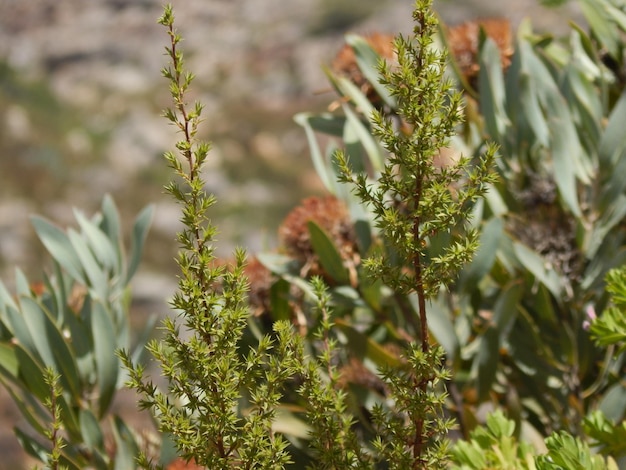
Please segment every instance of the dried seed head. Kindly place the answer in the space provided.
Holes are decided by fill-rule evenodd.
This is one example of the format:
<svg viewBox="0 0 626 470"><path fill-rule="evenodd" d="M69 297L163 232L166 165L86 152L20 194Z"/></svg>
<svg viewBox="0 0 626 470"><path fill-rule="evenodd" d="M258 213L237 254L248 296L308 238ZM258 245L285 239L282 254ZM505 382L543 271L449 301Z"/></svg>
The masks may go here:
<svg viewBox="0 0 626 470"><path fill-rule="evenodd" d="M500 52L501 60L503 69L507 69L511 62L511 58L513 51L510 22L504 19L495 18L466 22L459 25L447 28L447 39L450 51L458 65L464 77L471 83L475 82L478 75L479 67L478 63L479 35L481 27L484 30L486 35L494 41Z"/></svg>

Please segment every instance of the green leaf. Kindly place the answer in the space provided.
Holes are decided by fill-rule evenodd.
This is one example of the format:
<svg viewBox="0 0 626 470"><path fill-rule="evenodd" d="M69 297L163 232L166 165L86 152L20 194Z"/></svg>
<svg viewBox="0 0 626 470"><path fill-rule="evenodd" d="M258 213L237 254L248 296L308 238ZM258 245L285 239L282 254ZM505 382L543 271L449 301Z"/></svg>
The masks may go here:
<svg viewBox="0 0 626 470"><path fill-rule="evenodd" d="M114 470L124 470L134 468L136 467L136 459L139 453L139 449L132 430L118 416L114 416L112 429L115 447Z"/></svg>
<svg viewBox="0 0 626 470"><path fill-rule="evenodd" d="M348 272L344 265L340 254L332 241L322 228L313 221L308 221L307 225L309 232L312 246L319 259L322 266L329 275L339 284L349 284L350 281Z"/></svg>
<svg viewBox="0 0 626 470"><path fill-rule="evenodd" d="M117 346L114 326L106 309L100 302L94 302L92 313L92 334L95 352L96 369L98 380L98 385L100 393L99 398L99 406L98 417L102 418L106 412L113 398L115 392L120 365L119 361L114 353Z"/></svg>
<svg viewBox="0 0 626 470"><path fill-rule="evenodd" d="M79 383L77 366L73 356L62 333L55 324L50 317L37 302L30 298L23 298L22 303L24 317L40 356L46 365L54 367L55 370L61 373L61 382L67 391L71 391L74 396L78 399L79 395Z"/></svg>
<svg viewBox="0 0 626 470"><path fill-rule="evenodd" d="M496 260L496 256L501 239L504 235L504 223L502 219L498 217L494 217L484 224L479 241L479 248L475 254L472 261L462 272L460 278L460 290L470 293L474 291L479 283L491 270Z"/></svg>
<svg viewBox="0 0 626 470"><path fill-rule="evenodd" d="M378 67L379 62L381 59L380 55L372 48L364 37L352 34L345 35L346 43L350 45L354 50L357 64L364 77L370 82L376 92L390 109L395 109L397 106L396 100L391 95L387 87L380 83L380 73Z"/></svg>
<svg viewBox="0 0 626 470"><path fill-rule="evenodd" d="M94 449L103 449L104 439L103 434L98 421L92 412L88 409L81 409L79 412L79 419L82 436L86 445Z"/></svg>
<svg viewBox="0 0 626 470"><path fill-rule="evenodd" d="M313 129L308 121L311 115L304 113L299 113L294 118L295 122L302 126L304 128L311 154L311 158L315 169L322 182L328 191L334 194L335 185L334 178L323 157Z"/></svg>
<svg viewBox="0 0 626 470"><path fill-rule="evenodd" d="M92 251L100 265L102 265L113 273L119 271L119 257L111 241L103 231L86 218L83 214L76 210L74 210L75 217L88 241L90 250Z"/></svg>
<svg viewBox="0 0 626 470"><path fill-rule="evenodd" d="M289 305L289 295L290 285L285 279L280 279L271 286L270 293L271 313L273 321L289 320L291 316L291 309Z"/></svg>
<svg viewBox="0 0 626 470"><path fill-rule="evenodd" d="M13 383L18 378L19 370L19 365L14 348L11 344L4 343L0 343L0 374L5 377L9 378Z"/></svg>
<svg viewBox="0 0 626 470"><path fill-rule="evenodd" d="M31 292L30 285L26 277L21 269L15 267L15 272L16 292L18 300L23 297L31 297Z"/></svg>
<svg viewBox="0 0 626 470"><path fill-rule="evenodd" d="M107 277L101 266L99 265L84 238L72 229L68 229L68 237L79 259L83 269L86 274L88 282L85 284L90 287L90 291L98 298L103 300L108 297L109 287Z"/></svg>
<svg viewBox="0 0 626 470"><path fill-rule="evenodd" d="M354 132L363 146L369 158L373 170L378 173L383 170L385 160L383 151L379 143L375 140L370 131L350 108L344 104L342 108L347 118L347 123L352 127Z"/></svg>
<svg viewBox="0 0 626 470"><path fill-rule="evenodd" d="M25 349L38 357L38 350L27 325L21 312L9 306L5 310L8 325L15 338Z"/></svg>
<svg viewBox="0 0 626 470"><path fill-rule="evenodd" d="M499 362L499 332L494 326L490 326L481 336L481 340L479 350L476 357L477 377L477 390L479 403L487 400L495 382L496 374Z"/></svg>
<svg viewBox="0 0 626 470"><path fill-rule="evenodd" d="M342 319L337 318L334 322L339 329L346 337L349 349L357 358L362 360L366 358L371 359L378 367L399 367L401 364L400 359L392 354L375 341L366 335L358 331L347 323Z"/></svg>
<svg viewBox="0 0 626 470"><path fill-rule="evenodd" d="M106 194L103 199L102 204L102 210L103 218L101 224L101 228L106 234L108 238L112 242L113 246L118 246L120 241L121 228L119 213L115 204L112 198L109 194Z"/></svg>
<svg viewBox="0 0 626 470"><path fill-rule="evenodd" d="M620 383L617 383L612 386L604 394L601 398L598 408L609 419L618 422L624 419L624 416L626 412L626 386Z"/></svg>
<svg viewBox="0 0 626 470"><path fill-rule="evenodd" d="M454 361L458 355L460 347L459 340L456 334L454 326L450 318L450 310L443 304L442 299L433 300L428 303L427 312L428 325L430 330L438 342L443 348L450 359Z"/></svg>
<svg viewBox="0 0 626 470"><path fill-rule="evenodd" d="M151 222L154 210L154 206L152 205L145 207L136 219L132 230L130 254L124 285L128 284L134 275L139 264L143 249L143 248Z"/></svg>
<svg viewBox="0 0 626 470"><path fill-rule="evenodd" d="M20 378L25 385L28 391L33 394L42 402L48 397L50 393L48 385L44 381L44 374L43 367L40 366L30 353L19 344L15 346L15 354L19 364L20 372Z"/></svg>
<svg viewBox="0 0 626 470"><path fill-rule="evenodd" d="M21 396L11 387L4 383L5 386L12 399L14 404L18 407L22 418L24 418L34 430L43 436L45 433L50 418L49 413L30 393L22 393Z"/></svg>
<svg viewBox="0 0 626 470"><path fill-rule="evenodd" d="M74 279L79 281L84 284L88 284L83 274L81 262L66 234L60 229L43 218L36 216L32 216L31 221L38 236L48 251L52 256L68 273Z"/></svg>
<svg viewBox="0 0 626 470"><path fill-rule="evenodd" d="M328 113L315 114L309 113L298 113L294 119L298 124L303 125L301 121L305 120L311 128L317 132L321 132L321 133L336 137L342 137L344 130L346 121L346 117Z"/></svg>
<svg viewBox="0 0 626 470"><path fill-rule="evenodd" d="M479 60L480 67L479 72L479 85L480 107L485 120L486 128L492 138L498 141L502 140L511 124L506 112L506 97L502 66L500 56L500 52L494 41L487 37L480 51Z"/></svg>
<svg viewBox="0 0 626 470"><path fill-rule="evenodd" d="M552 269L548 268L546 263L542 257L534 251L519 242L513 242L514 251L518 260L523 267L536 277L538 281L543 283L557 300L561 298L562 285L559 275Z"/></svg>
<svg viewBox="0 0 626 470"><path fill-rule="evenodd" d="M522 282L515 280L510 284L503 287L493 309L493 322L499 336L500 342L507 338L517 314L518 306L524 293L524 286Z"/></svg>
<svg viewBox="0 0 626 470"><path fill-rule="evenodd" d="M610 18L606 10L606 2L595 0L580 0L579 4L585 18L589 24L594 35L598 38L600 43L607 49L613 58L620 58L620 42L619 33L613 24L611 24Z"/></svg>
<svg viewBox="0 0 626 470"><path fill-rule="evenodd" d="M38 442L37 440L31 437L18 428L14 428L14 432L18 441L20 445L28 455L36 459L41 462L47 462L48 460L49 450Z"/></svg>
<svg viewBox="0 0 626 470"><path fill-rule="evenodd" d="M623 93L615 105L611 113L606 127L601 139L599 150L599 156L603 165L610 169L614 166L626 148L626 142L624 138L624 124L626 121L626 93Z"/></svg>

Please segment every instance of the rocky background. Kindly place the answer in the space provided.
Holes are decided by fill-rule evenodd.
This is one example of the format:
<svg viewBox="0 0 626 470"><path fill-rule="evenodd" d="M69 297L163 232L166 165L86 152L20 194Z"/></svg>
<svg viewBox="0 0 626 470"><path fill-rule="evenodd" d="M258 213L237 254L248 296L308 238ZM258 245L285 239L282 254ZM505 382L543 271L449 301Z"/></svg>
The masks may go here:
<svg viewBox="0 0 626 470"><path fill-rule="evenodd" d="M144 261L134 286L138 312L166 312L165 297L175 288L174 235L178 226L178 210L160 188L170 177L160 155L175 142L175 135L159 112L170 103L166 81L160 76L167 36L156 20L161 13L162 0L0 0L0 279L11 287L14 267L19 266L35 281L46 266L27 217L33 213L41 214L64 226L73 223L72 206L91 214L97 210L104 193L112 194L129 226L133 216L149 202L158 206ZM243 245L253 252L274 247L276 229L282 218L302 197L323 191L311 167L303 131L291 120L296 112L324 109L333 98L321 67L329 63L341 46L345 32L409 32L411 28L411 0L186 0L173 2L189 69L197 75L193 97L205 105L204 137L215 143L205 175L209 188L218 198L213 221L220 227L219 253L227 257L235 245ZM566 19L576 17L575 1L557 10L539 9L536 1L436 0L434 5L444 21L452 25L473 18L508 17L514 25L529 15L537 29L558 33L567 29ZM1 407L0 438L1 468L14 469L19 455L10 429L18 416L11 407Z"/></svg>

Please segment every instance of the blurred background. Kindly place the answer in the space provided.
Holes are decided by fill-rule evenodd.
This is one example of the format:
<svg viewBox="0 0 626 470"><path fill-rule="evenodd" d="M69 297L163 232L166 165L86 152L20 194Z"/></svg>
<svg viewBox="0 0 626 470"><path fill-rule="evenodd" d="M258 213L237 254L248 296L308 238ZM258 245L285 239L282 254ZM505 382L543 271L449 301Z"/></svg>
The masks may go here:
<svg viewBox="0 0 626 470"><path fill-rule="evenodd" d="M159 71L166 61L162 51L168 39L164 29L155 22L162 12L161 0L0 0L0 278L10 287L15 266L20 266L33 281L41 278L44 251L31 228L28 215L38 213L63 226L73 223L73 207L90 214L98 210L104 193L112 194L128 225L145 204L156 203L156 211L142 267L133 285L138 311L166 313L165 299L175 288L175 233L178 228L178 208L162 190L170 175L161 155L175 143L176 134L159 112L170 104L167 83ZM197 75L190 97L205 104L202 136L214 144L205 175L209 190L219 198L212 219L219 228L218 254L227 258L237 244L253 253L275 247L278 223L303 197L322 193L322 186L313 171L303 130L291 120L296 112L324 110L334 97L322 70L342 46L344 33L411 32L412 0L187 0L173 3L188 69ZM515 26L528 16L536 29L557 34L567 28L567 20L578 18L574 1L558 8L544 9L536 0L435 0L435 7L444 22L452 25L476 18L505 17ZM17 415L11 408L0 407L0 453L19 452L11 428ZM15 468L9 459L3 459L0 468Z"/></svg>

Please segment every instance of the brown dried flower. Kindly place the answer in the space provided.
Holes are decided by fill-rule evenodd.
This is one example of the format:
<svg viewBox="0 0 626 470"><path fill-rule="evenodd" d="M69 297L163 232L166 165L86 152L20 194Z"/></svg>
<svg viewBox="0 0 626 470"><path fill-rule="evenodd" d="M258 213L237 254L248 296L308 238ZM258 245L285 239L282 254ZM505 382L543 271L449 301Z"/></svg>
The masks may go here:
<svg viewBox="0 0 626 470"><path fill-rule="evenodd" d="M307 223L312 220L325 231L334 243L349 269L355 265L360 259L358 255L355 234L347 209L343 203L333 196L321 197L310 197L302 201L301 205L292 210L285 219L279 229L279 237L288 255L300 261L304 264L301 275L323 275L324 273L314 252L311 242Z"/></svg>
<svg viewBox="0 0 626 470"><path fill-rule="evenodd" d="M483 20L469 21L456 26L447 28L447 39L450 51L465 78L471 83L475 82L479 69L478 60L479 34L481 27L486 35L494 41L500 51L502 66L504 70L510 65L513 52L510 23L507 19L493 18Z"/></svg>
<svg viewBox="0 0 626 470"><path fill-rule="evenodd" d="M377 105L381 104L381 99L374 89L370 82L364 77L356 61L356 55L351 45L345 44L336 56L332 63L331 68L336 75L343 76L347 78L355 84L365 95L372 104ZM395 62L396 58L394 47L394 36L390 34L385 34L376 32L363 37L368 43L381 57L389 62Z"/></svg>
<svg viewBox="0 0 626 470"><path fill-rule="evenodd" d="M269 312L271 308L270 290L274 281L274 277L270 271L255 257L251 257L248 262L245 268L245 273L248 278L250 284L248 297L250 305L252 309L252 314L256 316L260 316Z"/></svg>

